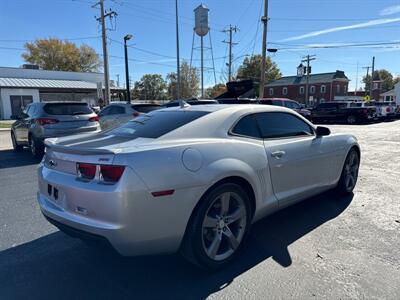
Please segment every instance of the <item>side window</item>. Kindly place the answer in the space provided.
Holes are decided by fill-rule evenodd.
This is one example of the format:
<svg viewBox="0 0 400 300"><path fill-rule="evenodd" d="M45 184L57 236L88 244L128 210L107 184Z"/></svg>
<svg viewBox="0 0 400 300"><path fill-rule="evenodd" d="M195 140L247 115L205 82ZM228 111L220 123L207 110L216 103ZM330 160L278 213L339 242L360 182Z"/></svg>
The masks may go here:
<svg viewBox="0 0 400 300"><path fill-rule="evenodd" d="M255 117L253 116L255 115L248 115L239 120L239 121L235 126L232 131L233 134L237 134L238 135L252 137L256 138L260 138L260 134Z"/></svg>
<svg viewBox="0 0 400 300"><path fill-rule="evenodd" d="M262 137L265 138L281 138L303 136L310 136L314 135L314 132L310 125L293 115L288 113L271 112L269 113L263 113L257 114L257 121L260 128Z"/></svg>
<svg viewBox="0 0 400 300"><path fill-rule="evenodd" d="M110 114L110 111L111 107L107 107L105 108L97 115L102 116L106 116Z"/></svg>
<svg viewBox="0 0 400 300"><path fill-rule="evenodd" d="M125 109L124 107L115 105L116 106L111 106L110 112L109 113L110 115L121 114L125 114Z"/></svg>
<svg viewBox="0 0 400 300"><path fill-rule="evenodd" d="M281 100L272 100L273 105L279 106L283 106L283 104Z"/></svg>

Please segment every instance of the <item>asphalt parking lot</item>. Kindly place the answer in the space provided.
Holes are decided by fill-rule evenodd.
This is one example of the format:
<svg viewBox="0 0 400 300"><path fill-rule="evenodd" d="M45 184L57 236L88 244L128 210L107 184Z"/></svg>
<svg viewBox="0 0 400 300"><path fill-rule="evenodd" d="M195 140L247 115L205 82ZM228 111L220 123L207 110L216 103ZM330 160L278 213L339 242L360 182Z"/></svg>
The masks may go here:
<svg viewBox="0 0 400 300"><path fill-rule="evenodd" d="M104 249L94 249L77 240L67 236L45 221L36 202L36 166L38 162L30 157L29 152L15 153L11 150L7 132L0 131L0 217L0 299L54 299L89 298L101 299L118 298L145 299L256 299L349 299L400 299L400 121L366 125L328 125L333 132L350 132L358 137L362 150L359 182L352 196L340 198L331 193L326 193L284 210L255 224L246 248L239 259L229 267L217 273L206 273L191 266L178 255L124 258Z"/></svg>

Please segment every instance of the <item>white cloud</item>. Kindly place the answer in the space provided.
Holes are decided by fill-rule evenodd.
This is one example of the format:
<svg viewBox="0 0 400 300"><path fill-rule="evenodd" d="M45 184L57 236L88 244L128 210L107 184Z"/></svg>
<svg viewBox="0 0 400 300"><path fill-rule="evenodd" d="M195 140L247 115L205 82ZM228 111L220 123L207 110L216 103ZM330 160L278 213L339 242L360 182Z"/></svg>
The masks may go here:
<svg viewBox="0 0 400 300"><path fill-rule="evenodd" d="M391 23L400 22L400 18L385 18L383 19L377 19L362 23L354 24L352 25L335 27L318 31L315 31L305 34L284 39L281 41L292 41L304 39L321 35L336 32L354 29L380 25L385 24Z"/></svg>
<svg viewBox="0 0 400 300"><path fill-rule="evenodd" d="M400 13L400 5L395 5L393 6L387 7L380 11L380 15L383 16L391 15L393 14Z"/></svg>

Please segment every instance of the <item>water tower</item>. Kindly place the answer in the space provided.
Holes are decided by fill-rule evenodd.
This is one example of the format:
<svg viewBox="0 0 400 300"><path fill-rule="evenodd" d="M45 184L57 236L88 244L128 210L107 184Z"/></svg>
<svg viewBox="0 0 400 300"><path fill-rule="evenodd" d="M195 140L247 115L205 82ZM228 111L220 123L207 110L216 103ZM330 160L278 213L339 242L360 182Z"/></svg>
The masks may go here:
<svg viewBox="0 0 400 300"><path fill-rule="evenodd" d="M204 43L203 38L208 35L210 36L210 30L208 22L209 16L209 9L201 3L197 8L194 9L195 17L195 25L193 35L192 49L191 60L190 64L192 65L193 53L194 48L195 35L199 36L201 45L200 44L201 60L201 95L204 99ZM211 49L212 60L213 64L215 82L216 82L214 62L212 49L211 36L210 39L210 47L207 49Z"/></svg>

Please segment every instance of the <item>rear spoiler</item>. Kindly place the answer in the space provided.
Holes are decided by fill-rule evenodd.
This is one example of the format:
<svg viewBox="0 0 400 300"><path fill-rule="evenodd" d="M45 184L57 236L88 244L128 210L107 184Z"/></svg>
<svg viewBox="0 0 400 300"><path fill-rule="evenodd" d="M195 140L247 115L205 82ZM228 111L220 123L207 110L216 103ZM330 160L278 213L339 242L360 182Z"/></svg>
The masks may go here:
<svg viewBox="0 0 400 300"><path fill-rule="evenodd" d="M112 151L105 149L92 149L88 148L70 147L58 145L46 139L44 143L46 147L50 150L62 153L72 154L87 155L112 155L117 154L113 151Z"/></svg>

